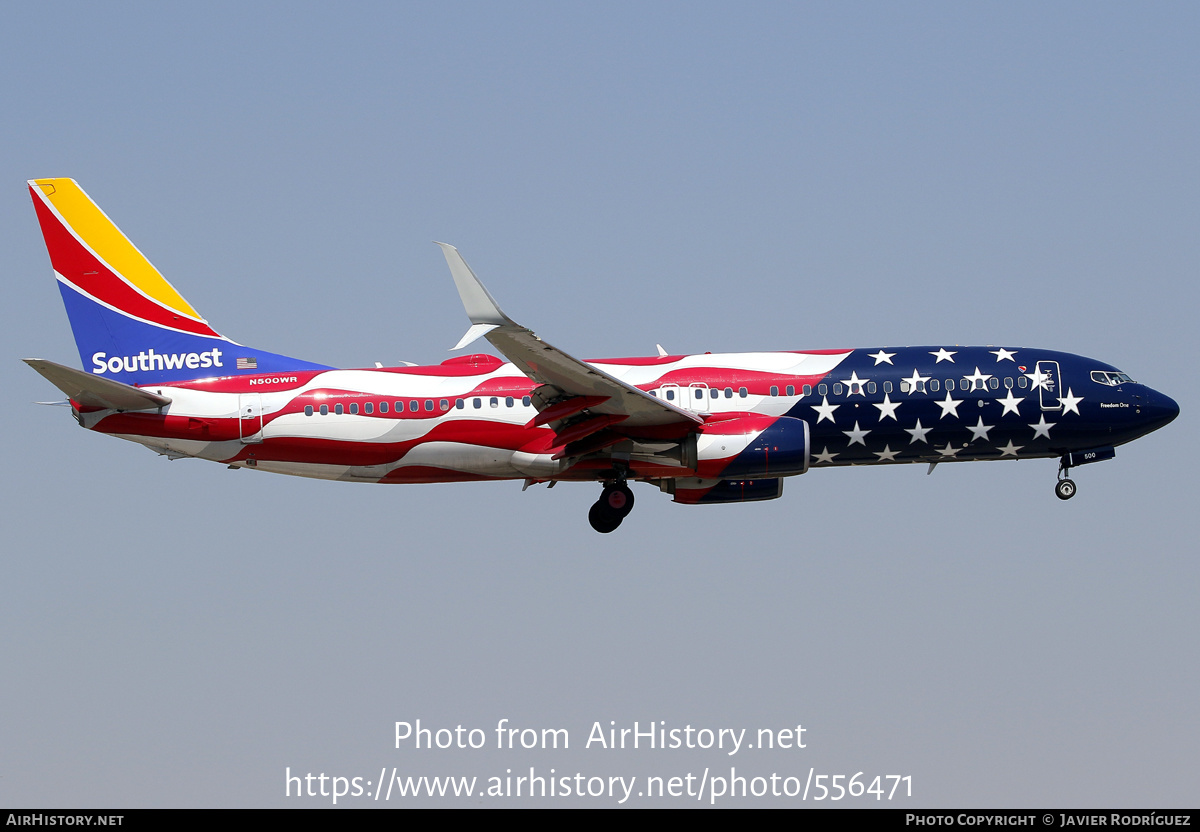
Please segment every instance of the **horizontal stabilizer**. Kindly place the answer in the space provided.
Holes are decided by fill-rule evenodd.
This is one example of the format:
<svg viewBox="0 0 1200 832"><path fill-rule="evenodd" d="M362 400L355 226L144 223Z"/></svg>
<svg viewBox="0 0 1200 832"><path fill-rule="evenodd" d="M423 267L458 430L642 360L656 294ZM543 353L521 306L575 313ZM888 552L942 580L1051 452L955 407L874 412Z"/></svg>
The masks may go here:
<svg viewBox="0 0 1200 832"><path fill-rule="evenodd" d="M169 398L110 379L105 378L42 359L24 359L27 364L46 378L74 402L82 406L123 411L135 411L161 408L171 403Z"/></svg>

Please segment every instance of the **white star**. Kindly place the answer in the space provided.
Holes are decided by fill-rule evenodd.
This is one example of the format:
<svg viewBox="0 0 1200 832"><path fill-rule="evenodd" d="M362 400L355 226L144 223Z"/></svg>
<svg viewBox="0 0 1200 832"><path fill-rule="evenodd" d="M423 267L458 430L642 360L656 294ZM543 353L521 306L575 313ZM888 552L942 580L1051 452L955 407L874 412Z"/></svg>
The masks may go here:
<svg viewBox="0 0 1200 832"><path fill-rule="evenodd" d="M982 416L980 416L976 426L967 426L967 429L971 431L973 435L972 442L981 439L988 441L988 432L995 426L988 426L983 424Z"/></svg>
<svg viewBox="0 0 1200 832"><path fill-rule="evenodd" d="M879 457L879 461L885 461L894 462L897 455L898 455L899 451L891 451L889 445L885 445L884 451L880 452L874 452L875 455Z"/></svg>
<svg viewBox="0 0 1200 832"><path fill-rule="evenodd" d="M840 454L834 453L829 453L827 445L821 454L814 455L812 458L814 462L818 463L831 464L834 457Z"/></svg>
<svg viewBox="0 0 1200 832"><path fill-rule="evenodd" d="M1004 360L1015 361L1013 357L1017 351L1011 351L1000 348L1001 349L989 351L997 356L997 363Z"/></svg>
<svg viewBox="0 0 1200 832"><path fill-rule="evenodd" d="M847 385L848 391L848 395L865 395L865 385L868 379L861 379L857 377L856 371L852 371L852 375L850 379L843 379L843 383Z"/></svg>
<svg viewBox="0 0 1200 832"><path fill-rule="evenodd" d="M814 405L810 406L819 414L817 424L826 419L828 419L831 423L835 423L833 412L841 405L828 405L827 396L823 396L822 405Z"/></svg>
<svg viewBox="0 0 1200 832"><path fill-rule="evenodd" d="M1002 457L1010 455L1014 457L1018 456L1017 452L1025 446L1015 446L1010 438L1006 446L1000 447Z"/></svg>
<svg viewBox="0 0 1200 832"><path fill-rule="evenodd" d="M909 384L909 395L918 390L918 385L920 385L920 392L925 393L924 383L929 380L930 377L921 376L918 370L914 368L913 377L903 380Z"/></svg>
<svg viewBox="0 0 1200 832"><path fill-rule="evenodd" d="M930 354L935 356L936 359L935 364L944 361L948 361L953 364L954 361L952 356L956 354L956 351L948 351L944 348L940 348L936 351L931 351Z"/></svg>
<svg viewBox="0 0 1200 832"><path fill-rule="evenodd" d="M889 396L885 392L885 397L882 403L874 403L872 404L880 410L880 421L886 418L897 420L895 413L896 410L903 402L891 402Z"/></svg>
<svg viewBox="0 0 1200 832"><path fill-rule="evenodd" d="M1024 401L1024 397L1014 397L1011 389L1009 389L1005 398L996 400L1003 405L1003 409L1001 417L1011 412L1020 417L1019 404Z"/></svg>
<svg viewBox="0 0 1200 832"><path fill-rule="evenodd" d="M1028 424L1034 431L1033 439L1036 440L1040 435L1050 440L1049 432L1050 428L1054 427L1057 423L1046 423L1044 415L1043 413L1038 424Z"/></svg>
<svg viewBox="0 0 1200 832"><path fill-rule="evenodd" d="M890 358L895 357L896 353L888 353L882 350L874 354L869 354L869 357L875 359L875 367L882 363L893 364Z"/></svg>
<svg viewBox="0 0 1200 832"><path fill-rule="evenodd" d="M961 450L960 448L954 447L953 448L952 443L948 442L944 448L936 448L943 457L954 458Z"/></svg>
<svg viewBox="0 0 1200 832"><path fill-rule="evenodd" d="M842 431L849 439L849 445L857 444L861 444L865 446L865 436L871 432L870 430L860 430L858 422L855 420L854 428L850 431Z"/></svg>
<svg viewBox="0 0 1200 832"><path fill-rule="evenodd" d="M974 374L964 377L964 380L969 380L971 383L971 389L983 389L987 380L992 378L992 374L983 374L976 366Z"/></svg>
<svg viewBox="0 0 1200 832"><path fill-rule="evenodd" d="M1083 400L1083 397L1073 397L1073 391L1069 388L1066 396L1060 397L1059 400L1063 408L1063 414L1071 412L1081 415L1077 405Z"/></svg>
<svg viewBox="0 0 1200 832"><path fill-rule="evenodd" d="M948 415L952 415L958 419L957 408L962 402L962 400L957 400L952 398L951 393L947 391L945 400L934 402L943 409L939 419L943 418Z"/></svg>
<svg viewBox="0 0 1200 832"><path fill-rule="evenodd" d="M929 428L922 428L920 420L918 419L914 428L912 429L903 429L907 432L911 434L912 438L909 443L912 444L918 441L928 443L925 435L933 429Z"/></svg>
<svg viewBox="0 0 1200 832"><path fill-rule="evenodd" d="M1050 375L1042 373L1035 365L1035 372L1025 374L1031 381L1032 385L1032 389L1037 389L1041 388L1049 390L1049 383L1052 378Z"/></svg>

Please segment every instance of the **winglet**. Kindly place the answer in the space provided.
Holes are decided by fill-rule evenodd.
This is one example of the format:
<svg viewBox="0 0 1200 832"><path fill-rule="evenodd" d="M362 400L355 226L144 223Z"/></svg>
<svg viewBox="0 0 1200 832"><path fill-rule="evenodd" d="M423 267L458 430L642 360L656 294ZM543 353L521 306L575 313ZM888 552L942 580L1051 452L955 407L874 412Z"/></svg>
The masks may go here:
<svg viewBox="0 0 1200 832"><path fill-rule="evenodd" d="M516 326L515 322L506 316L487 290L475 275L454 246L445 243L437 242L444 254L467 314L473 325L488 325L492 328L503 326ZM474 336L478 337L484 332L480 332Z"/></svg>
<svg viewBox="0 0 1200 832"><path fill-rule="evenodd" d="M463 336L458 343L450 351L456 351L461 349L468 345L487 333L498 328L499 325L493 324L473 324Z"/></svg>

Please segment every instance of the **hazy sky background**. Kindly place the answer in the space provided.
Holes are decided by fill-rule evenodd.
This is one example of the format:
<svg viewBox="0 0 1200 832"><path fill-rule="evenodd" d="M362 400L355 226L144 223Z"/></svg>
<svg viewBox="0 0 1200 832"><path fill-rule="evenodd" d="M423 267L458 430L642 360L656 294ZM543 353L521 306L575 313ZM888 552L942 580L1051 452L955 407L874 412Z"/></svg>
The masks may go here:
<svg viewBox="0 0 1200 832"><path fill-rule="evenodd" d="M284 770L376 778L384 765L412 774L582 773L589 776L715 772L912 775L914 796L894 807L1194 807L1200 702L1194 350L1200 234L1200 9L1189 3L661 4L124 4L8 3L0 14L0 250L4 287L0 374L5 392L0 628L0 805L48 807L329 805L284 797ZM636 510L614 535L595 535L585 520L595 486L520 489L520 482L384 487L311 481L157 457L142 447L79 430L65 410L34 406L59 394L18 360L32 355L80 366L23 180L74 177L218 331L257 347L339 366L442 361L468 324L434 238L454 243L511 316L582 358L684 352L987 343L1067 350L1110 362L1180 402L1177 422L1076 473L1080 494L1068 504L1053 498L1054 461L817 471L787 482L782 500L748 506L685 507L640 484ZM593 721L743 729L805 725L807 749L783 753L583 750ZM567 727L569 752L394 750L394 721L441 727Z"/></svg>

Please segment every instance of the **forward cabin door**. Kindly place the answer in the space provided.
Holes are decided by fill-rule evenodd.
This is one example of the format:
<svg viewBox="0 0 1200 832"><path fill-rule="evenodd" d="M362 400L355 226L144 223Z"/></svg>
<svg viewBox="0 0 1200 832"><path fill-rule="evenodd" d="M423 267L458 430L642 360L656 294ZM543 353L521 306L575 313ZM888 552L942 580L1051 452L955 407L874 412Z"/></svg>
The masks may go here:
<svg viewBox="0 0 1200 832"><path fill-rule="evenodd" d="M1060 410L1062 406L1059 398L1062 394L1059 363L1055 361L1038 361L1035 369L1043 378L1039 391L1041 410L1054 411Z"/></svg>
<svg viewBox="0 0 1200 832"><path fill-rule="evenodd" d="M239 395L239 431L240 441L244 444L254 444L263 442L263 416L261 395L256 393Z"/></svg>

